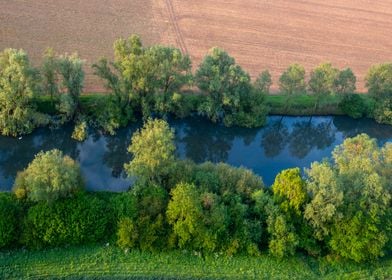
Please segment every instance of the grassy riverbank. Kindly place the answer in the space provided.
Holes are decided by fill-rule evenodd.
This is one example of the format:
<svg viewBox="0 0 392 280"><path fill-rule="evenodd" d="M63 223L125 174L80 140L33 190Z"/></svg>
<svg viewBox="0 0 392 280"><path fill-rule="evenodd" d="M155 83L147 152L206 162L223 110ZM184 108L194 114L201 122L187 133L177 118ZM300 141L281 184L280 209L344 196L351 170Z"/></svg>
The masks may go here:
<svg viewBox="0 0 392 280"><path fill-rule="evenodd" d="M159 253L148 253L132 252L126 253L114 246L94 246L64 249L55 249L43 251L13 251L0 253L0 279L37 279L50 278L85 279L107 278L148 279L386 279L392 275L392 259L382 260L374 264L359 264L347 263L332 264L323 260L319 261L309 257L298 256L283 260L279 260L268 255L263 255L259 257L236 257L228 258L223 256L202 258L190 253L175 252Z"/></svg>
<svg viewBox="0 0 392 280"><path fill-rule="evenodd" d="M294 96L291 101L291 106L287 111L285 108L286 96L279 94L274 95L266 95L266 102L269 108L269 113L272 115L289 115L293 116L314 115L344 115L338 105L341 99L337 96L326 96L320 103L318 109L314 112L315 96L306 94ZM100 93L87 93L80 96L81 105L83 110L90 112L97 110L99 111L100 106L104 106L107 102L108 94ZM52 104L49 96L42 96L37 99L36 102L39 111L44 113L55 114L56 110ZM366 94L360 94L360 95L364 102L368 107L372 107L372 98ZM197 94L189 93L190 98L189 102L197 104Z"/></svg>

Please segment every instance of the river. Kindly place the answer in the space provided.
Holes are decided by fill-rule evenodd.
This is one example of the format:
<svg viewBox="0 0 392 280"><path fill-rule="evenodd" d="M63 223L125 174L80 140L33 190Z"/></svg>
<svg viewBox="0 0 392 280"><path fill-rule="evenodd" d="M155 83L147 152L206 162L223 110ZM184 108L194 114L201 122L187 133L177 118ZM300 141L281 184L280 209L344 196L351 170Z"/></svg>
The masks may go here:
<svg viewBox="0 0 392 280"><path fill-rule="evenodd" d="M326 157L330 157L335 146L341 144L345 138L355 136L361 133L366 133L377 140L380 146L387 142L392 142L392 126L380 125L369 119L356 120L346 117L290 117L270 116L267 126L258 129L230 128L214 124L201 118L191 118L180 120L169 120L170 125L175 129L177 150L178 156L182 158L188 158L200 163L205 161L220 162L225 162L235 166L243 166L249 168L262 177L266 185L271 185L277 173L284 169L294 167L308 168L312 162L321 160ZM6 191L11 190L17 172L24 169L33 159L35 154L42 150L59 149L79 162L88 189L98 191L122 191L128 189L131 183L123 171L123 164L130 161L131 157L127 150L132 134L142 125L138 123L119 130L116 136L103 135L98 131L91 129L87 140L83 144L70 139L73 127L66 126L56 130L45 128L38 129L33 133L20 139L0 136L0 190Z"/></svg>

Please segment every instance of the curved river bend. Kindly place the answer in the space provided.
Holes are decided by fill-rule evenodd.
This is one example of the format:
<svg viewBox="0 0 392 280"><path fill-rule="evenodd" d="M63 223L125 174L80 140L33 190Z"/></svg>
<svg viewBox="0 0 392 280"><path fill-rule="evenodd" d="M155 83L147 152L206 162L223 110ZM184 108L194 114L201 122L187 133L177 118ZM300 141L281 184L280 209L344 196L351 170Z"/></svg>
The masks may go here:
<svg viewBox="0 0 392 280"><path fill-rule="evenodd" d="M326 157L330 157L332 151L335 146L342 143L345 138L352 137L361 133L366 133L377 140L380 146L387 142L392 142L392 126L380 125L369 119L354 120L347 117L286 117L275 116L269 117L267 126L259 129L229 128L213 124L201 118L191 118L183 120L172 120L168 122L175 129L177 152L181 158L189 158L199 163L204 161L225 162L235 166L243 166L251 169L256 173L262 176L266 185L271 185L277 173L284 169L294 167L309 167L312 162L321 160ZM57 148L79 161L88 190L97 190L122 191L128 189L131 183L126 177L123 171L123 164L132 158L127 152L132 134L142 124L138 123L120 130L113 137L100 134L98 131L90 131L88 139L84 143L79 143L71 139L72 127L67 126L57 130L39 129L20 140L6 137L0 137L0 190L11 190L17 171L23 170L39 151L45 151Z"/></svg>

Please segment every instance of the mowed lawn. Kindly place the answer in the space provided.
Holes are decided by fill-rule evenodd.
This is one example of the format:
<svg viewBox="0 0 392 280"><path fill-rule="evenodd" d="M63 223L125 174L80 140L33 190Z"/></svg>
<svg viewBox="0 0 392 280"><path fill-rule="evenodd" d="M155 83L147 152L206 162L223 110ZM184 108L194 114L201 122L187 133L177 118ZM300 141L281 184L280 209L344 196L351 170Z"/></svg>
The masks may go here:
<svg viewBox="0 0 392 280"><path fill-rule="evenodd" d="M0 279L43 279L47 278L88 279L117 279L121 278L134 279L292 279L387 279L392 276L392 259L382 260L376 263L359 265L352 263L342 262L338 264L324 260L318 261L310 257L298 256L287 259L280 260L265 254L259 257L226 257L218 255L203 257L191 252L143 253L137 251L125 252L112 245L96 246L38 251L31 251L22 250L0 253Z"/></svg>

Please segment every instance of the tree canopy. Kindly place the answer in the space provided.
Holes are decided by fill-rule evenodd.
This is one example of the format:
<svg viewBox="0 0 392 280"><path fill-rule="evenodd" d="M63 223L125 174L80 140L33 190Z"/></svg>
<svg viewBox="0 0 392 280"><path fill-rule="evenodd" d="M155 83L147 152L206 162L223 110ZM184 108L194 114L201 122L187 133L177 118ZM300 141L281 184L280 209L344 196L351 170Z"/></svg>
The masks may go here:
<svg viewBox="0 0 392 280"><path fill-rule="evenodd" d="M129 176L136 176L137 179L149 182L161 183L163 179L167 176L175 160L175 155L174 132L164 120L154 119L156 120L149 119L140 130L134 133L128 151L134 156L130 163L124 166L126 171Z"/></svg>
<svg viewBox="0 0 392 280"><path fill-rule="evenodd" d="M76 193L83 189L84 185L79 166L75 161L68 156L64 156L62 152L56 149L50 151L38 153L34 159L25 170L18 173L15 182L13 189L18 198L36 202L41 201L53 202L58 199L66 197L71 197Z"/></svg>
<svg viewBox="0 0 392 280"><path fill-rule="evenodd" d="M266 120L267 111L262 93L253 90L249 74L244 71L227 52L218 48L213 48L203 60L198 69L195 76L196 84L201 90L207 94L205 100L199 108L199 112L209 118L214 122L222 120L228 126L241 125L247 127L256 127L264 125Z"/></svg>
<svg viewBox="0 0 392 280"><path fill-rule="evenodd" d="M0 53L0 131L1 135L14 136L31 133L34 128L39 125L41 116L36 112L32 103L32 98L38 93L37 71L31 67L27 54L23 50L7 49Z"/></svg>

